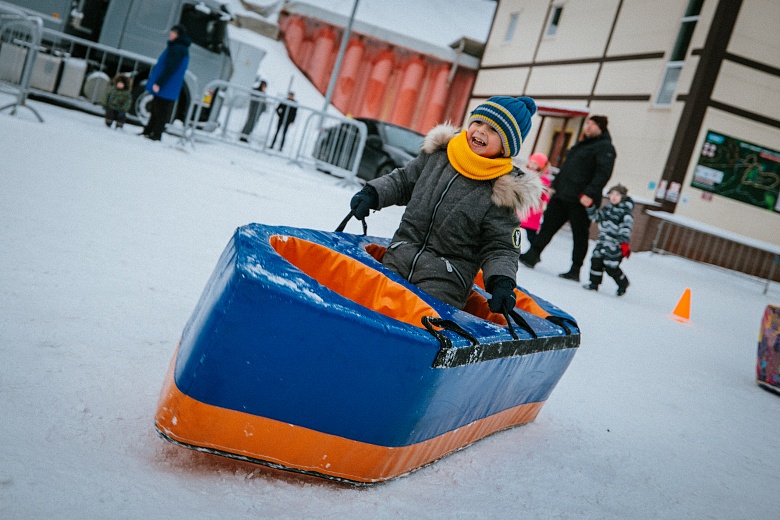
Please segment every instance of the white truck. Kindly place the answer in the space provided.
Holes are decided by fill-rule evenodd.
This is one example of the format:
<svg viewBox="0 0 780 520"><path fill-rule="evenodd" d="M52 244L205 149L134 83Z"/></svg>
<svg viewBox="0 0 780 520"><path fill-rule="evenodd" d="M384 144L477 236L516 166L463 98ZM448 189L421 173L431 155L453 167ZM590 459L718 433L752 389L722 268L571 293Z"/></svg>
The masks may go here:
<svg viewBox="0 0 780 520"><path fill-rule="evenodd" d="M58 53L66 52L68 57L90 62L87 74L97 68L108 78L119 72L126 72L131 62L126 56L138 55L153 63L165 47L170 28L176 24L184 24L192 41L188 71L198 79L196 83L190 78L185 83L173 118L183 119L192 96L203 97L206 106L218 97L202 91L203 87L216 78L230 82L234 71L227 26L232 17L225 0L2 0L43 19L45 29L43 45L45 52ZM131 73L133 77L133 106L130 113L144 120L145 106L149 99L143 88L150 69L150 63L133 62ZM258 67L264 53L257 48L257 57L252 66ZM72 43L77 39L95 43L94 47ZM113 56L105 49L117 49L123 52ZM254 79L256 67L250 76Z"/></svg>

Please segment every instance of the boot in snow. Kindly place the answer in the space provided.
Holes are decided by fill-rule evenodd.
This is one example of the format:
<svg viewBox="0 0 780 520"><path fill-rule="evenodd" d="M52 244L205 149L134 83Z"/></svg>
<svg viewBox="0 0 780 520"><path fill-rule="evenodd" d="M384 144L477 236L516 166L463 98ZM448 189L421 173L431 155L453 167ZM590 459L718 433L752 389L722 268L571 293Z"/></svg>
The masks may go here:
<svg viewBox="0 0 780 520"><path fill-rule="evenodd" d="M540 262L540 256L537 252L530 248L527 252L520 255L519 259L522 264L527 267L533 269L536 264Z"/></svg>
<svg viewBox="0 0 780 520"><path fill-rule="evenodd" d="M579 282L580 278L580 274L579 269L572 268L567 272L559 274L559 277L565 279Z"/></svg>
<svg viewBox="0 0 780 520"><path fill-rule="evenodd" d="M621 296L625 294L627 289L630 284L626 276L624 275L616 282L618 283L617 296Z"/></svg>

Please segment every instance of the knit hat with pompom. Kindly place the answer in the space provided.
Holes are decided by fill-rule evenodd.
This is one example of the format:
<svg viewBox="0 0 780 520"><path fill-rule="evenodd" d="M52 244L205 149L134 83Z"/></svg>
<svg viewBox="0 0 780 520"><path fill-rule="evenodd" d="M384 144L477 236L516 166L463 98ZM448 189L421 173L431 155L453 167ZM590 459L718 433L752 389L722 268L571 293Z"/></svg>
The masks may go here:
<svg viewBox="0 0 780 520"><path fill-rule="evenodd" d="M499 134L502 140L504 155L510 157L518 155L523 141L529 133L531 126L531 119L537 110L536 103L532 98L524 96L519 97L501 96L494 96L489 98L472 112L468 120L468 124L476 120L485 122L494 128Z"/></svg>

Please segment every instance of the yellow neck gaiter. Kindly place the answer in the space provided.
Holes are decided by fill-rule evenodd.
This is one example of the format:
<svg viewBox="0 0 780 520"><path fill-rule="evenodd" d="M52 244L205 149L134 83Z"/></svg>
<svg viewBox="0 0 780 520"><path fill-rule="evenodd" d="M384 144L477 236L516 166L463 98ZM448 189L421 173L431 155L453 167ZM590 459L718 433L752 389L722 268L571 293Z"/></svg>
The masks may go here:
<svg viewBox="0 0 780 520"><path fill-rule="evenodd" d="M464 130L450 140L447 147L447 153L449 161L458 172L471 179L478 180L492 180L510 172L513 168L511 158L506 157L492 158L488 158L478 155L471 150L468 144L466 131Z"/></svg>

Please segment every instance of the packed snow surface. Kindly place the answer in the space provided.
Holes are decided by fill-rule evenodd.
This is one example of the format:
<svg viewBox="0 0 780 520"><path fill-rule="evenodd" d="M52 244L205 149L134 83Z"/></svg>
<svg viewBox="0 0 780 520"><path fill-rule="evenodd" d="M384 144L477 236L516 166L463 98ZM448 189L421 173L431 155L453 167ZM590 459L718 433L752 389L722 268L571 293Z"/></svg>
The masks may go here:
<svg viewBox="0 0 780 520"><path fill-rule="evenodd" d="M253 222L333 231L347 213L355 187L344 187L337 178L241 147L201 143L183 150L169 134L158 144L137 136L138 127L109 131L100 118L30 100L46 121L39 124L28 110L0 113L0 434L0 519L124 519L421 518L748 519L773 517L780 484L780 397L755 385L756 342L762 314L768 304L780 305L780 287L773 283L765 296L761 281L669 256L636 252L622 265L632 283L626 295L618 299L608 278L596 294L556 275L568 269L572 239L564 230L557 235L534 271L520 266L518 283L573 315L582 327L582 346L534 423L498 433L405 477L373 487L359 489L184 449L160 439L152 422L161 387L179 337L221 253L237 227ZM369 216L369 234L389 237L399 222L403 208L392 207ZM269 54L260 70L295 75L276 43L268 43ZM691 324L682 324L668 317L686 288L692 289ZM318 108L323 100L297 75L301 102ZM353 220L346 231L362 232ZM0 94L0 106L11 100Z"/></svg>

